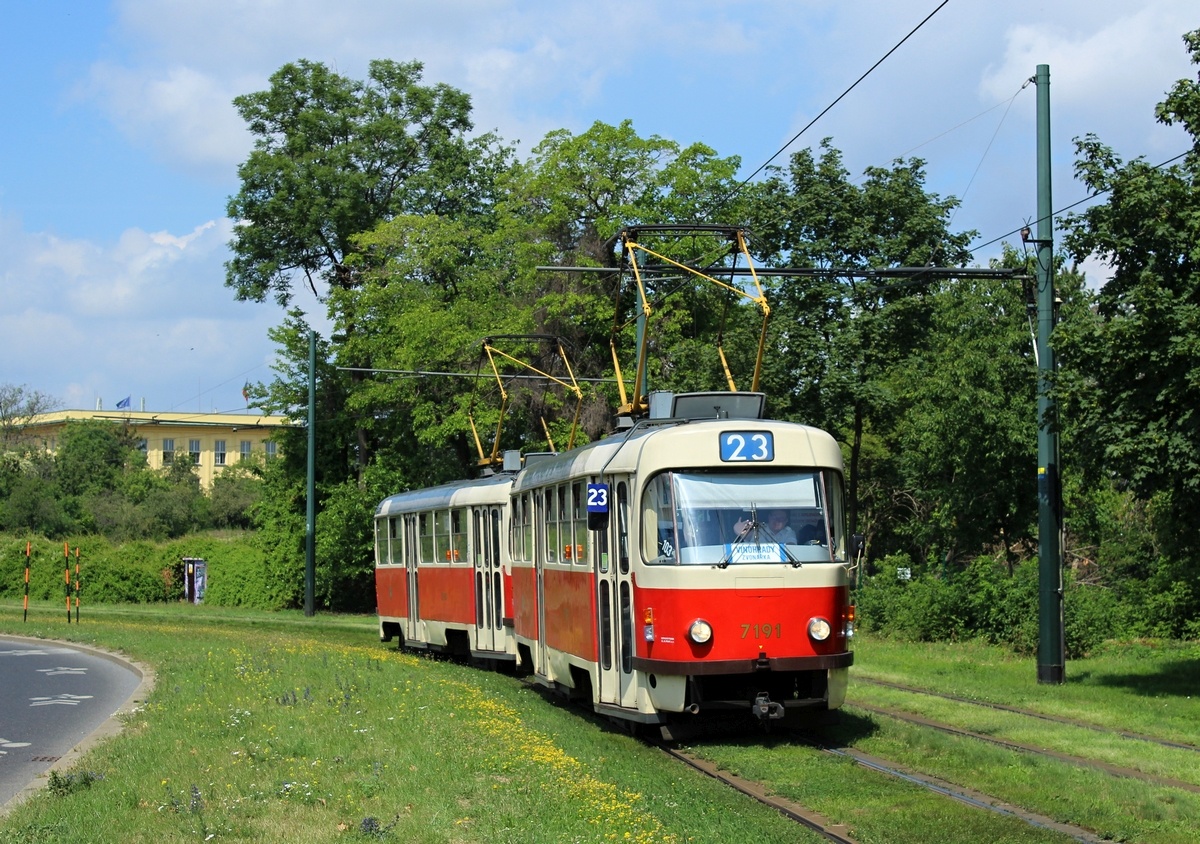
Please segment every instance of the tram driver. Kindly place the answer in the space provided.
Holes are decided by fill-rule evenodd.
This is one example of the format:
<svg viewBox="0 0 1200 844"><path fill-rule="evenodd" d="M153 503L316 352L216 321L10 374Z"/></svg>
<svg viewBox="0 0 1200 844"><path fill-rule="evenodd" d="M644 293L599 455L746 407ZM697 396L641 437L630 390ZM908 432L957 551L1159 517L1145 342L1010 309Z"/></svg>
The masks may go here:
<svg viewBox="0 0 1200 844"><path fill-rule="evenodd" d="M759 526L764 530L764 539L782 544L797 544L796 533L789 524L790 517L787 510L779 508L768 511L766 522ZM744 536L755 524L750 520L743 518L734 524L734 529L738 537Z"/></svg>

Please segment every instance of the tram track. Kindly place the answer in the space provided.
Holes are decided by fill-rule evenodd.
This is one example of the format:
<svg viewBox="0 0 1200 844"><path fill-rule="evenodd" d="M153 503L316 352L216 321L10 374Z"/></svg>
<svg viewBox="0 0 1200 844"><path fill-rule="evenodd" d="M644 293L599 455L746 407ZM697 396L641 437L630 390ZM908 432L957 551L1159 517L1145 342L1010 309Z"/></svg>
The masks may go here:
<svg viewBox="0 0 1200 844"><path fill-rule="evenodd" d="M1045 757L1076 766L1090 768L1114 776L1142 781L1156 786L1176 788L1200 794L1200 786L1194 783L1144 772L1139 770L1024 743L999 738L930 719L909 712L855 702L846 705L866 712L891 718L946 734L969 738L1018 752Z"/></svg>
<svg viewBox="0 0 1200 844"><path fill-rule="evenodd" d="M955 800L972 808L1013 818L1030 826L1058 833L1082 844L1105 844L1106 839L1086 829L1051 818L1005 802L994 797L914 770L894 762L846 746L833 744L808 734L789 731L784 734L796 741L831 755L847 759L860 766L919 787L932 794ZM796 802L772 793L763 783L747 779L720 768L718 764L697 757L686 751L661 741L648 742L666 754L775 810L831 841L857 844L846 825L834 822Z"/></svg>
<svg viewBox="0 0 1200 844"><path fill-rule="evenodd" d="M986 794L918 772L900 764L871 755L850 747L832 744L803 733L789 732L790 737L826 753L848 759L860 766L904 781L936 794L952 799L974 808L1014 818L1034 827L1057 832L1083 844L1103 844L1109 840L1081 827L1060 822L1048 817L1005 802Z"/></svg>
<svg viewBox="0 0 1200 844"><path fill-rule="evenodd" d="M834 823L808 808L786 798L773 794L761 783L746 779L721 769L717 765L664 742L655 740L649 742L667 755L725 784L740 793L750 797L830 840L842 844L859 844L850 834L847 825Z"/></svg>
<svg viewBox="0 0 1200 844"><path fill-rule="evenodd" d="M871 685L955 702L1019 715L1137 741L1145 742L1169 748L1200 753L1200 746L1120 729L1115 729L1091 722L1083 721L1008 705L937 692L883 680L855 676L854 683L860 685ZM847 701L854 706L868 707L852 700Z"/></svg>
<svg viewBox="0 0 1200 844"><path fill-rule="evenodd" d="M1081 844L1106 844L1110 840L1082 827L1062 822L1004 801L992 796L912 769L902 764L866 753L855 748L829 742L810 733L786 729L777 734L830 755L847 759L862 767L921 788L930 794L951 799L975 809L1009 817L1033 827L1061 834ZM847 824L834 821L798 802L774 793L767 784L743 777L720 767L720 763L698 757L672 741L649 737L643 730L630 733L670 757L754 800L830 841L846 844L860 844L851 834ZM1200 787L1113 766L1094 765L1109 774L1120 775L1124 772L1149 782L1200 792ZM918 725L934 729L943 726L966 737L978 738L1016 750L1025 750L1022 746L992 740L988 737L922 719ZM525 678L519 678L522 684L541 693L548 693L547 689ZM878 714L903 716L908 714L879 710ZM868 712L877 708L851 704ZM580 706L581 713L592 716L585 706ZM629 726L620 722L619 727Z"/></svg>

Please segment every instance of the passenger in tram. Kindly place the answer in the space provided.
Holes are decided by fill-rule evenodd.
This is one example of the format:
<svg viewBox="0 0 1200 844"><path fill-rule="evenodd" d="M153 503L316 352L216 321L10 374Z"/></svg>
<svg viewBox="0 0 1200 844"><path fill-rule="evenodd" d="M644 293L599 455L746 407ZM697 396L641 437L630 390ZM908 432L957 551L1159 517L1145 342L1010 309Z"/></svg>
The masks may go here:
<svg viewBox="0 0 1200 844"><path fill-rule="evenodd" d="M817 520L812 521L804 521L797 529L798 544L807 545L816 544L825 545L827 539L823 521Z"/></svg>
<svg viewBox="0 0 1200 844"><path fill-rule="evenodd" d="M777 508L769 511L765 523L760 524L763 533L761 538L783 544L797 544L796 533L789 524L789 515L786 510ZM733 525L737 536L744 536L754 524L748 519L741 519Z"/></svg>

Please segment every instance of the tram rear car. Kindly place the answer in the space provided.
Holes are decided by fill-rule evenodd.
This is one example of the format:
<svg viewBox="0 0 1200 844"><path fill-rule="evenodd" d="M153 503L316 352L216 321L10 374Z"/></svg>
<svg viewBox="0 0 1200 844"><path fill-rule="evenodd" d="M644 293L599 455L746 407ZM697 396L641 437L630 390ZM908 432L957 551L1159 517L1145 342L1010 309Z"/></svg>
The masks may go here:
<svg viewBox="0 0 1200 844"><path fill-rule="evenodd" d="M404 646L511 664L516 658L506 618L512 614L507 582L509 577L506 516L513 474L506 473L394 495L382 501L375 512L376 590L381 642L398 638Z"/></svg>
<svg viewBox="0 0 1200 844"><path fill-rule="evenodd" d="M817 429L764 419L726 419L656 422L576 450L528 463L511 487L512 621L518 657L543 684L589 699L597 711L635 723L685 725L713 718L756 717L767 720L838 708L844 700L854 627L848 581L849 559L844 517L841 452L832 437ZM783 510L789 531L770 521Z"/></svg>

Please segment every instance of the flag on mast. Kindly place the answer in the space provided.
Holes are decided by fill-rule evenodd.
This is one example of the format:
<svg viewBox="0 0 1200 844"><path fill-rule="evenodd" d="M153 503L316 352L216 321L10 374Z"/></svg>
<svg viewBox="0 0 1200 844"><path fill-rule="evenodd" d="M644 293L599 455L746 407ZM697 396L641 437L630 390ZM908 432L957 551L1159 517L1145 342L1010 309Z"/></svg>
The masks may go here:
<svg viewBox="0 0 1200 844"><path fill-rule="evenodd" d="M249 382L245 382L243 388L242 393L244 400L248 403L250 395L250 388L251 386Z"/></svg>
<svg viewBox="0 0 1200 844"><path fill-rule="evenodd" d="M130 408L131 400L131 396L128 396L123 399L117 402L116 407L118 409L126 409Z"/></svg>

